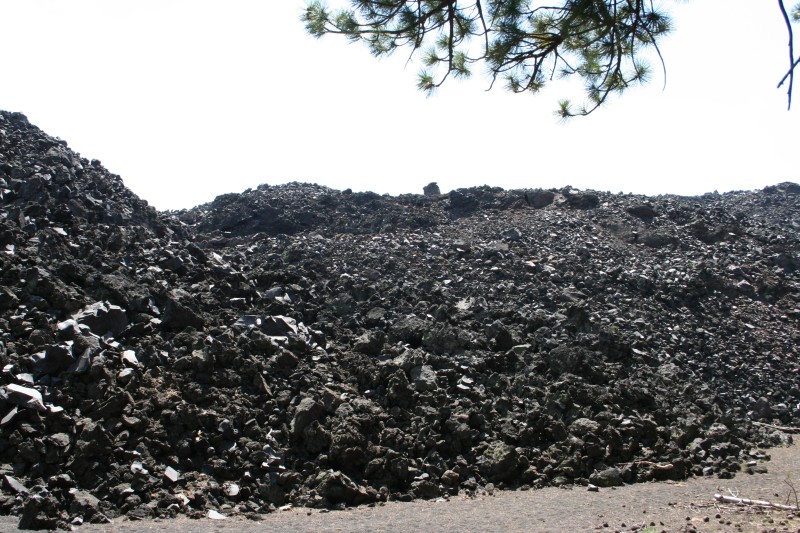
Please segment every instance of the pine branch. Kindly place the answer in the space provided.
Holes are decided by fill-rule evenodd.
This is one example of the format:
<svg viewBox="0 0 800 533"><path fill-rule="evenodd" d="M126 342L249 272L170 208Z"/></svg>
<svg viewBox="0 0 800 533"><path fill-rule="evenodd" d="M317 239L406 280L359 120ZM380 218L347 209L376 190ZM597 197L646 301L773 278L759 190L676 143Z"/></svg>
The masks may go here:
<svg viewBox="0 0 800 533"><path fill-rule="evenodd" d="M669 31L668 19L647 0L568 0L550 5L537 5L529 0L349 0L353 9L329 13L322 0L311 0L304 18L309 32L318 37L327 33L342 34L351 40L364 40L374 55L387 54L405 45L411 49L409 60L420 53L427 69L419 74L418 88L430 92L441 85L452 75L456 78L469 76L471 64L486 60L491 78L490 89L499 77L504 77L511 92L536 92L557 77L577 76L585 82L586 103L574 114L568 106L562 105L559 113L564 116L589 114L604 104L612 93L622 93L635 82L646 82L648 70L638 58L642 49L654 45L663 67L664 61L657 40ZM469 40L475 37L482 39L482 49L469 48Z"/></svg>
<svg viewBox="0 0 800 533"><path fill-rule="evenodd" d="M789 48L789 61L790 67L786 75L782 79L778 85L778 88L780 88L788 76L789 82L787 91L788 103L788 110L791 109L793 86L794 70L800 60L800 56L796 62L794 58L793 37L793 33L792 22L786 9L783 0L778 0L779 6L787 27L789 38L788 46Z"/></svg>

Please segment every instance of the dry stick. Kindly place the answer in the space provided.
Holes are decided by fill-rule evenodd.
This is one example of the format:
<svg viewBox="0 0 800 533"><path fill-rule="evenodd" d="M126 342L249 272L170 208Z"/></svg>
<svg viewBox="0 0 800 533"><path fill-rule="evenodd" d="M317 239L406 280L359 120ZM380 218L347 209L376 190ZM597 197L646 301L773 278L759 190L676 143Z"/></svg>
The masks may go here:
<svg viewBox="0 0 800 533"><path fill-rule="evenodd" d="M794 427L780 426L766 423L758 422L753 421L752 424L774 429L788 433L800 433L800 428Z"/></svg>
<svg viewBox="0 0 800 533"><path fill-rule="evenodd" d="M649 466L657 470L670 470L674 468L674 465L668 463L666 464L660 464L649 461L643 460L626 463L618 463L618 466L636 465L639 466Z"/></svg>
<svg viewBox="0 0 800 533"><path fill-rule="evenodd" d="M779 6L787 27L789 38L788 42L789 52L789 60L790 68L788 72L789 82L787 93L788 97L788 109L791 110L792 97L794 74L794 70L797 64L794 60L793 35L793 31L790 19L785 7L783 0L778 0ZM784 77L778 86L779 87L783 84Z"/></svg>
<svg viewBox="0 0 800 533"><path fill-rule="evenodd" d="M674 466L671 464L660 464L648 461L637 461L638 465L650 466L657 470L671 470Z"/></svg>
<svg viewBox="0 0 800 533"><path fill-rule="evenodd" d="M793 511L800 511L799 507L774 503L763 500L753 500L745 498L739 498L731 496L726 496L718 493L713 496L719 502L753 506L755 507L768 508Z"/></svg>
<svg viewBox="0 0 800 533"><path fill-rule="evenodd" d="M788 478L783 482L790 488L790 492L787 496L786 504L788 504L790 500L792 495L794 495L795 501L796 506L800 507L800 500L798 500L798 495L796 490L792 482Z"/></svg>

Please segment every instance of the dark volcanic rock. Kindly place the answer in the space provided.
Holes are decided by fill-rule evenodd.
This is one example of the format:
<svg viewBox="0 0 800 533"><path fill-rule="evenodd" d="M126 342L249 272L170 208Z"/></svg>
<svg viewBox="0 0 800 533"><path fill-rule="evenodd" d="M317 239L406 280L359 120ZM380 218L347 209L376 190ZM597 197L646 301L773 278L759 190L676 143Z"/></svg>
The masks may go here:
<svg viewBox="0 0 800 533"><path fill-rule="evenodd" d="M423 188L423 192L424 196L437 196L441 194L440 189L436 182L431 182Z"/></svg>
<svg viewBox="0 0 800 533"><path fill-rule="evenodd" d="M580 209L589 209L596 208L600 202L599 196L597 194L589 192L569 192L565 195L567 204L568 205L573 208Z"/></svg>
<svg viewBox="0 0 800 533"><path fill-rule="evenodd" d="M118 306L109 304L104 302L97 302L86 307L80 312L71 317L78 323L86 326L96 335L101 336L110 333L113 335L117 335L123 331L129 323L124 309Z"/></svg>
<svg viewBox="0 0 800 533"><path fill-rule="evenodd" d="M589 479L589 482L599 487L607 487L618 486L623 484L622 474L618 468L609 468L602 470L593 472Z"/></svg>
<svg viewBox="0 0 800 533"><path fill-rule="evenodd" d="M644 219L651 219L657 216L657 211L651 205L645 204L639 204L627 208L627 212L634 216Z"/></svg>
<svg viewBox="0 0 800 533"><path fill-rule="evenodd" d="M742 459L782 440L769 426L800 426L800 389L797 385L800 307L800 187L786 182L758 191L686 197L617 195L592 191L510 191L486 187L394 197L294 183L225 195L191 210L159 214L122 185L121 179L35 128L20 114L0 112L0 473L6 496L0 509L21 516L20 526L47 529L126 516L133 518L267 512L286 504L326 507L439 496L483 489L589 482L599 486L700 475L733 476Z"/></svg>
<svg viewBox="0 0 800 533"><path fill-rule="evenodd" d="M535 190L533 191L527 191L524 193L524 197L527 203L533 207L539 209L546 207L552 204L555 198L555 192L544 190Z"/></svg>

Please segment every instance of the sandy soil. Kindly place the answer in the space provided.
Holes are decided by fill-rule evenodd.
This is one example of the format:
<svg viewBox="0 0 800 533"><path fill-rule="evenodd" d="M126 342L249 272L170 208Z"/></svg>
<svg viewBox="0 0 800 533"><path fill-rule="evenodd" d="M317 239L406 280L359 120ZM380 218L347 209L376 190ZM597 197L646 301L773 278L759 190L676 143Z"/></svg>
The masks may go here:
<svg viewBox="0 0 800 533"><path fill-rule="evenodd" d="M684 482L647 483L591 492L581 487L568 489L550 488L541 490L484 494L474 498L458 497L448 500L396 503L332 512L302 509L280 511L254 520L233 516L223 520L192 520L184 518L135 522L119 519L108 525L85 525L78 530L88 533L135 533L160 531L209 533L302 532L421 532L438 531L487 532L636 531L650 533L665 531L731 532L800 531L800 519L787 511L767 510L716 503L714 493L785 503L791 491L788 481L800 490L800 446L770 450L766 474L742 474L731 480L713 478L691 479ZM12 517L1 517L0 531L16 531L17 520Z"/></svg>

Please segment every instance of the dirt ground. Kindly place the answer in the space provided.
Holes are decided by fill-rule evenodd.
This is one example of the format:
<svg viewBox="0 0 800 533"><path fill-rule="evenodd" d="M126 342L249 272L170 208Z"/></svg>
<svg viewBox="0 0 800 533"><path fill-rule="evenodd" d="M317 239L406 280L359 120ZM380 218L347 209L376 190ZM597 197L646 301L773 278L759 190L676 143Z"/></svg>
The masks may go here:
<svg viewBox="0 0 800 533"><path fill-rule="evenodd" d="M762 463L767 469L767 473L753 474L742 473L730 481L714 478L691 479L684 482L647 483L591 492L582 487L484 494L474 498L456 497L449 500L396 503L331 512L302 509L279 511L256 520L230 516L223 520L201 519L150 520L133 522L121 518L108 525L84 525L78 530L87 533L197 532L202 533L308 532L424 532L435 531L490 532L634 531L650 533L661 532L765 532L800 531L800 518L786 511L768 510L718 503L713 499L716 493L785 504L791 492L790 483L800 490L800 446L769 450L770 461ZM0 517L0 531L17 531L17 520L12 517Z"/></svg>

